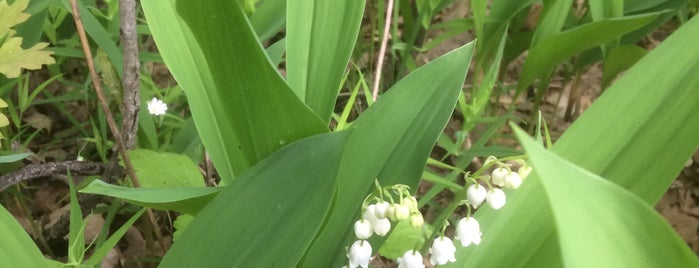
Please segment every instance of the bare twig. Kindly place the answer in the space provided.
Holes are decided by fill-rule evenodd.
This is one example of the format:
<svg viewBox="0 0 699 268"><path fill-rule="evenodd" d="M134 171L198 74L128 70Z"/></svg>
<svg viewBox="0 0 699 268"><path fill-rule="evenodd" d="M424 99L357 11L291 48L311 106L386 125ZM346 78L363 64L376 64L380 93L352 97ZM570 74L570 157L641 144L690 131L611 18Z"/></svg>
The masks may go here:
<svg viewBox="0 0 699 268"><path fill-rule="evenodd" d="M140 187L140 183L134 169L130 159L127 153L126 147L121 133L117 127L115 121L106 101L94 65L94 61L80 16L76 0L70 0L71 8L72 6L73 16L81 43L86 59L92 82L100 104L105 114L106 119L111 132L114 137L119 154L121 155L128 174L134 187ZM167 248L154 215L151 209L147 209L147 213L151 224L154 226L156 235L161 246L165 249Z"/></svg>
<svg viewBox="0 0 699 268"><path fill-rule="evenodd" d="M123 99L123 111L122 134L126 149L131 149L135 147L138 125L138 113L140 105L139 88L139 71L140 65L138 57L139 52L136 25L136 5L135 0L120 0L119 3L122 53L123 57L123 75L122 79Z"/></svg>
<svg viewBox="0 0 699 268"><path fill-rule="evenodd" d="M0 176L0 192L20 182L31 179L49 176L53 174L66 174L68 170L75 175L98 175L103 173L106 169L108 164L95 162L73 161L66 161L62 162L54 162L28 165L17 171ZM124 173L122 169L122 174Z"/></svg>
<svg viewBox="0 0 699 268"><path fill-rule="evenodd" d="M94 67L94 61L80 16L76 0L70 0L73 13L73 16L85 56L92 81L93 86L96 92L100 104L104 112L109 127L114 137L116 145L124 163L128 174L134 186L140 187L140 183L136 175L129 157L127 156L126 148L119 130L117 127L112 114L105 99L101 84Z"/></svg>
<svg viewBox="0 0 699 268"><path fill-rule="evenodd" d="M394 0L388 0L387 10L386 13L385 22L382 40L378 57L376 72L374 79L373 87L372 96L373 101L376 101L378 95L379 85L380 80L382 72L384 58L388 40L392 16Z"/></svg>

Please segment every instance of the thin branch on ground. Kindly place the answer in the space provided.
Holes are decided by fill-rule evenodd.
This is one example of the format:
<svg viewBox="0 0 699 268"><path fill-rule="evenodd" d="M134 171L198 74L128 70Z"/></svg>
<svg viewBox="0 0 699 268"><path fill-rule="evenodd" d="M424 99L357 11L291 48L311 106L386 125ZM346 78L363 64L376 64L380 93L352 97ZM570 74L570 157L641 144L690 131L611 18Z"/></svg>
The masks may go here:
<svg viewBox="0 0 699 268"><path fill-rule="evenodd" d="M69 169L72 175L98 175L103 174L109 164L98 162L72 161L65 161L63 162L55 162L36 164L31 164L26 166L21 169L11 173L0 176L0 192L20 182L36 178L45 177L55 174L66 174ZM121 169L122 175L126 175Z"/></svg>
<svg viewBox="0 0 699 268"><path fill-rule="evenodd" d="M383 66L384 58L388 40L392 16L393 10L394 0L388 0L388 3L386 13L385 22L382 40L378 57L376 71L374 78L373 88L372 95L372 100L376 101L378 96L379 86Z"/></svg>
<svg viewBox="0 0 699 268"><path fill-rule="evenodd" d="M136 4L135 0L120 0L119 3L121 36L120 37L122 49L123 64L122 90L123 88L123 110L122 133L126 149L131 149L135 147L138 127L138 114L140 105L139 86L139 75L140 63L138 58L139 52L136 25Z"/></svg>

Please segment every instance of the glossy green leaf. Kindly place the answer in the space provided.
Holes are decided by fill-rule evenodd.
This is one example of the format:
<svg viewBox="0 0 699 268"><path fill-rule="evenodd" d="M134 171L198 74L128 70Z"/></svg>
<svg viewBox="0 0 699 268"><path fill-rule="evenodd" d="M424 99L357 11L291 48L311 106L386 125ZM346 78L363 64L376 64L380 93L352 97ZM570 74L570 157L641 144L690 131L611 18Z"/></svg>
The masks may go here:
<svg viewBox="0 0 699 268"><path fill-rule="evenodd" d="M535 173L530 180L540 180L549 201L547 205L551 207L560 244L563 262L565 267L699 267L699 260L665 220L649 205L632 193L546 150L523 131L515 126L517 136L526 151Z"/></svg>
<svg viewBox="0 0 699 268"><path fill-rule="evenodd" d="M256 7L256 11L249 18L252 26L255 30L258 37L262 42L272 37L281 29L282 29L286 21L286 8L287 0L262 0Z"/></svg>
<svg viewBox="0 0 699 268"><path fill-rule="evenodd" d="M293 143L279 150L243 174L197 215L167 253L161 263L160 267L194 267L204 265L212 267L294 267L320 227L329 209L336 186L336 179L340 158L350 132L346 131L315 136Z"/></svg>
<svg viewBox="0 0 699 268"><path fill-rule="evenodd" d="M323 229L306 254L304 267L340 267L346 260L344 247L351 245L354 234L351 226L357 218L362 201L368 192L374 185L374 179L378 179L382 185L405 184L415 189L419 181L429 154L452 112L467 72L474 45L468 44L438 58L414 71L400 81L381 97L350 126L353 131L343 155L338 178L339 188L332 211ZM379 243L371 246L379 247Z"/></svg>
<svg viewBox="0 0 699 268"><path fill-rule="evenodd" d="M2 206L0 206L0 237L2 237L2 243L0 243L0 267L42 267L46 265L42 253L29 236L11 214Z"/></svg>
<svg viewBox="0 0 699 268"><path fill-rule="evenodd" d="M119 198L128 202L147 207L164 210L172 210L193 215L198 213L204 207L222 190L222 187L188 187L166 188L136 188L119 186L108 184L100 180L94 180L79 192L84 193L97 194Z"/></svg>
<svg viewBox="0 0 699 268"><path fill-rule="evenodd" d="M270 62L256 38L243 12L236 1L177 1L177 11L174 1L161 1L149 0L142 3L151 31L165 62L185 92L200 136L224 182L229 183L235 176L284 145L303 137L327 131L325 126L292 92Z"/></svg>
<svg viewBox="0 0 699 268"><path fill-rule="evenodd" d="M142 188L191 187L204 187L205 183L197 165L192 162L187 156L172 153L158 152L142 149L136 149L128 152L130 158Z"/></svg>
<svg viewBox="0 0 699 268"><path fill-rule="evenodd" d="M603 77L603 86L608 85L617 75L626 70L647 54L647 50L641 47L634 45L628 45L624 46L620 46L614 49L607 57L604 62Z"/></svg>
<svg viewBox="0 0 699 268"><path fill-rule="evenodd" d="M365 0L342 1L328 0L288 0L287 9L287 58L286 62L287 72L287 81L296 94L312 109L325 124L329 122L335 106L335 101L340 89L340 83L356 41L365 5Z"/></svg>
<svg viewBox="0 0 699 268"><path fill-rule="evenodd" d="M571 162L630 191L649 204L654 204L667 189L699 144L699 120L696 103L699 98L699 54L699 47L688 41L699 29L699 18L693 18L642 59L595 101L552 147L552 151ZM483 227L483 241L481 245L457 250L457 258L461 261L446 267L522 267L559 267L563 264L558 247L558 239L554 232L554 222L549 208L545 206L548 202L538 180L527 180L521 188L513 192L508 192L508 204L498 212L483 206L476 215ZM507 258L503 258L503 252L507 253Z"/></svg>
<svg viewBox="0 0 699 268"><path fill-rule="evenodd" d="M550 37L531 49L523 66L521 75L518 82L518 88L522 89L531 84L536 78L544 76L548 74L562 61L569 58L574 55L619 37L625 33L632 31L645 25L657 17L661 13L652 13L643 15L631 16L615 19L608 19L583 25Z"/></svg>

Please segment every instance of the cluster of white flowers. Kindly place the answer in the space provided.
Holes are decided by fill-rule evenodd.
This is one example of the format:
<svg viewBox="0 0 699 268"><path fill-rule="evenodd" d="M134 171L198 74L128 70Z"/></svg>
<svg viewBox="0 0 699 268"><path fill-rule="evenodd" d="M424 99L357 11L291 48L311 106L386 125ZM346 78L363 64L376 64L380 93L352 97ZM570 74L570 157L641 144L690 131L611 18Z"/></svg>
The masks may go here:
<svg viewBox="0 0 699 268"><path fill-rule="evenodd" d="M368 205L364 208L361 219L357 220L354 225L354 231L358 240L351 245L348 255L350 268L360 267L367 268L371 258L372 248L367 240L374 234L384 237L390 231L391 225L391 221L396 222L408 220L411 225L416 228L421 227L424 222L423 216L418 209L417 199L410 194L406 185L396 185L384 188L377 185L379 192L378 196L373 194L367 197L368 200L374 198L376 202ZM413 261L419 257L421 263L422 258L419 252L415 252L417 255L404 256L400 261L405 264L398 267L420 267L413 265ZM400 202L394 202L390 192L395 193L399 198ZM384 198L384 194L390 199L388 203Z"/></svg>
<svg viewBox="0 0 699 268"><path fill-rule="evenodd" d="M392 221L394 222L406 220L415 228L423 226L424 218L418 209L416 197L411 196L406 185L396 185L384 188L380 187L377 182L378 194L368 195L363 204L364 209L361 218L354 223L354 230L357 240L351 245L348 255L350 268L362 267L367 268L372 256L372 248L367 240L373 235L384 236L390 231ZM467 177L467 182L473 182L466 189L466 200L459 201L469 206L468 215L457 222L454 239L459 240L462 246L479 245L482 238L482 234L479 222L471 214L471 208L476 209L484 203L496 210L501 209L506 203L506 194L501 188L516 189L520 187L524 180L532 170L524 161L518 160L522 166L515 173L510 169L510 165L501 162L492 156L486 162L485 168L496 165L489 176L477 177L484 180L486 186L482 185L474 178ZM443 265L447 263L456 261L455 255L456 249L454 242L448 237L444 236L445 225L441 235L436 238L429 249L429 262L433 265ZM425 268L421 253L416 250L409 250L397 259L398 268ZM394 202L390 192L399 195L399 202ZM384 195L388 197L389 202L385 200Z"/></svg>

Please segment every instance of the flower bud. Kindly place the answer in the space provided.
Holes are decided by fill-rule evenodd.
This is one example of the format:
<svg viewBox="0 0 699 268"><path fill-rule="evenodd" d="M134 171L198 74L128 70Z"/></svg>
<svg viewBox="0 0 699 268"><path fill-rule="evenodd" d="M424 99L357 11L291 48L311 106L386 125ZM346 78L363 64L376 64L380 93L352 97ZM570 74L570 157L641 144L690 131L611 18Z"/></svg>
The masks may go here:
<svg viewBox="0 0 699 268"><path fill-rule="evenodd" d="M399 221L407 219L410 217L410 210L408 206L399 204L399 205L396 206L395 211L395 217L397 221Z"/></svg>
<svg viewBox="0 0 699 268"><path fill-rule="evenodd" d="M524 166L523 166L518 169L518 173L522 180L525 180L527 176L531 173L533 167L526 165Z"/></svg>
<svg viewBox="0 0 699 268"><path fill-rule="evenodd" d="M410 217L410 225L414 228L418 228L420 227L424 224L424 220L423 216L419 213L413 213Z"/></svg>
<svg viewBox="0 0 699 268"><path fill-rule="evenodd" d="M514 172L505 176L505 187L511 189L515 189L519 188L522 183L522 180L519 174Z"/></svg>

